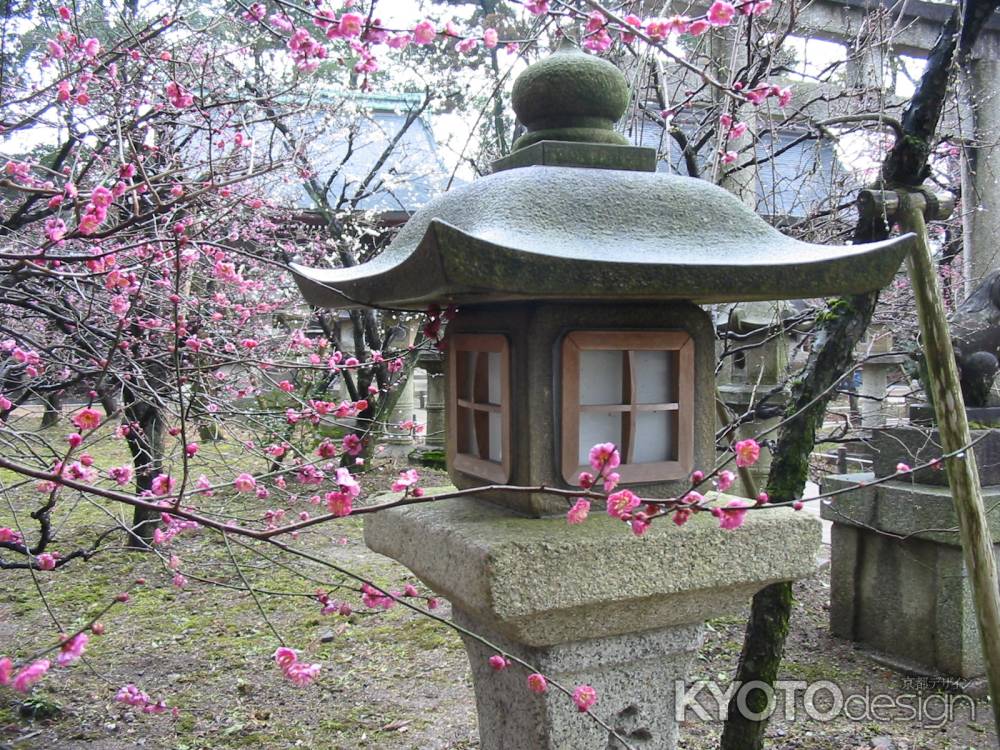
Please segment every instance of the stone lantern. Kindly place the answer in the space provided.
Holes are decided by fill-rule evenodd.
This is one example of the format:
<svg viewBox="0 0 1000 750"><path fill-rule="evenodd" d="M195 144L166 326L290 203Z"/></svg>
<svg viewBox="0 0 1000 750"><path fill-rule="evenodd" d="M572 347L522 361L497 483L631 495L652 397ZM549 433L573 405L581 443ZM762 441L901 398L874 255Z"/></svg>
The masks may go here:
<svg viewBox="0 0 1000 750"><path fill-rule="evenodd" d="M834 247L805 244L779 234L726 191L700 180L656 173L656 152L631 146L612 129L629 102L626 80L610 62L563 49L524 71L513 86L513 107L527 129L510 156L496 163L492 174L444 195L413 216L386 251L368 263L344 269L292 269L308 302L329 307L364 305L420 310L433 303L459 307L446 332L447 448L449 475L457 487L497 486L485 495L409 506L367 517L364 537L371 548L401 561L435 591L451 600L455 622L492 643L464 637L473 666L483 750L604 750L622 745L556 690L540 695L527 691L523 669L492 673L486 662L496 647L517 655L565 685L592 684L600 697L594 711L633 746L670 749L676 742L675 689L699 646L704 620L737 611L764 585L811 574L821 540L818 520L786 510L757 511L738 531L723 531L709 514L698 514L683 527L660 521L641 537L600 511L580 526L566 525L566 498L504 490L502 485L574 487L593 443L612 441L621 448L621 482L641 496L667 498L688 489L690 471L714 466L714 343L712 321L698 304L820 296L876 289L891 280L909 247L908 237L864 246Z"/></svg>

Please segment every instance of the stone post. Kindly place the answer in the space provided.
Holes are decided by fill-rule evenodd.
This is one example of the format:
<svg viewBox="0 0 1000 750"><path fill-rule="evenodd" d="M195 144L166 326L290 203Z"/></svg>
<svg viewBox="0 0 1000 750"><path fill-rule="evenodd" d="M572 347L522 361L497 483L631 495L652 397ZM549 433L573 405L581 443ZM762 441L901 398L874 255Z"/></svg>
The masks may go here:
<svg viewBox="0 0 1000 750"><path fill-rule="evenodd" d="M415 406L414 399L414 381L412 367L405 383L401 387L393 408L388 418L385 433L387 442L396 445L411 445L414 441L412 430L400 427L401 423L413 419ZM405 341L394 342L394 346L401 349L413 343L416 332L416 321L408 321L401 324L406 332Z"/></svg>
<svg viewBox="0 0 1000 750"><path fill-rule="evenodd" d="M440 353L429 351L422 351L418 357L417 366L425 370L427 377L427 393L425 409L427 414L424 438L424 444L427 449L438 450L445 450L445 424L444 420L445 404L445 385L443 363L443 359Z"/></svg>
<svg viewBox="0 0 1000 750"><path fill-rule="evenodd" d="M989 272L1000 267L1000 244L996 241L1000 234L1000 151L997 147L997 134L1000 130L1000 60L971 60L963 75L962 95L972 122L972 133L968 134L970 145L966 147L962 165L962 201L964 272L967 291L975 288Z"/></svg>
<svg viewBox="0 0 1000 750"><path fill-rule="evenodd" d="M858 355L869 358L863 363L861 370L861 385L859 389L859 407L861 427L868 430L886 426L888 417L887 393L888 375L899 368L901 364L909 360L906 355L892 354L893 342L892 333L883 325L871 325L865 341L859 347Z"/></svg>

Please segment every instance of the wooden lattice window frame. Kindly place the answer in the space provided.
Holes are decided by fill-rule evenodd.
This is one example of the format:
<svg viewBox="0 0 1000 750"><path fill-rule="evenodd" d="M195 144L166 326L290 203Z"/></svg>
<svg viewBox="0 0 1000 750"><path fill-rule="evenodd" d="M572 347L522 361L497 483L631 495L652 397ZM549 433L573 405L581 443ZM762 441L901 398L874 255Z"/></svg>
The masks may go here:
<svg viewBox="0 0 1000 750"><path fill-rule="evenodd" d="M580 463L580 415L583 410L622 411L622 465L617 469L623 483L643 483L685 479L693 469L694 416L694 342L684 331L621 332L610 331L575 331L565 335L562 346L562 471L565 482L576 485L581 471L589 471L590 467ZM580 370L580 353L589 350L622 351L622 404L581 405ZM642 411L677 411L675 442L675 460L637 463L633 461L638 414ZM674 376L677 400L652 403L638 403L636 373L634 365L635 352L660 351L676 352Z"/></svg>
<svg viewBox="0 0 1000 750"><path fill-rule="evenodd" d="M449 465L461 472L497 483L506 483L510 479L511 456L510 413L510 361L509 344L506 336L499 334L455 334L449 340L449 389L448 402L449 416L448 455ZM498 354L499 376L499 404L489 401L489 376L488 363L490 354ZM490 460L489 414L499 414L500 460ZM467 358L470 353L475 355L474 381L469 388ZM475 432L475 444L479 450L473 454L470 429ZM471 410L472 414L471 424L467 417Z"/></svg>

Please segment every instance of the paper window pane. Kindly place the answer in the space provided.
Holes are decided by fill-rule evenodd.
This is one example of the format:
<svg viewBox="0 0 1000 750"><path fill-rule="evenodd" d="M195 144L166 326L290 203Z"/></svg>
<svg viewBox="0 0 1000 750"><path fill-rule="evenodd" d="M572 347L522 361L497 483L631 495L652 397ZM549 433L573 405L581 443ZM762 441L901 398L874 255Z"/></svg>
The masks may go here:
<svg viewBox="0 0 1000 750"><path fill-rule="evenodd" d="M589 461L589 451L596 443L611 442L620 447L622 443L622 412L582 411L580 415L579 426L579 461L581 465L587 465Z"/></svg>
<svg viewBox="0 0 1000 750"><path fill-rule="evenodd" d="M633 364L635 369L636 389L636 403L648 404L653 403L676 403L674 373L675 352L661 351L634 351L633 356Z"/></svg>
<svg viewBox="0 0 1000 750"><path fill-rule="evenodd" d="M470 351L464 351L459 354L458 393L458 397L470 401L474 401L474 389L476 369L476 364L478 356L478 352Z"/></svg>
<svg viewBox="0 0 1000 750"><path fill-rule="evenodd" d="M461 439L459 447L459 452L470 455L479 456L478 442L476 438L475 421L475 413L472 409L458 407L458 417L460 421L459 427Z"/></svg>
<svg viewBox="0 0 1000 750"><path fill-rule="evenodd" d="M658 411L656 412L641 412L637 414L635 439L633 445L633 463L650 463L677 460L676 447L677 411Z"/></svg>
<svg viewBox="0 0 1000 750"><path fill-rule="evenodd" d="M497 412L490 412L488 416L489 442L489 460L499 463L502 462L502 444L501 435L502 415Z"/></svg>
<svg viewBox="0 0 1000 750"><path fill-rule="evenodd" d="M621 404L623 392L623 352L618 350L584 350L580 352L579 363L580 403L584 405Z"/></svg>
<svg viewBox="0 0 1000 750"><path fill-rule="evenodd" d="M489 403L498 405L502 403L501 394L501 356L499 352L489 352L487 358L488 380L488 393L487 397Z"/></svg>

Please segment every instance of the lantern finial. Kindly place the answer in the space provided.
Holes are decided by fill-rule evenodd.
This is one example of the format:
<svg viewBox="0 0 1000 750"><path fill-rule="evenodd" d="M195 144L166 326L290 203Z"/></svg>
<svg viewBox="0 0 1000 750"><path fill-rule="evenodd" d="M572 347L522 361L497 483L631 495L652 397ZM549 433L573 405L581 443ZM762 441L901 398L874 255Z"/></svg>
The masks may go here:
<svg viewBox="0 0 1000 750"><path fill-rule="evenodd" d="M565 38L559 49L551 56L529 66L515 81L512 94L512 102L515 112L528 131L513 144L515 152L542 140L583 142L622 145L631 145L627 138L614 130L615 123L621 118L628 104L629 97L628 84L623 74L611 62L583 53Z"/></svg>

